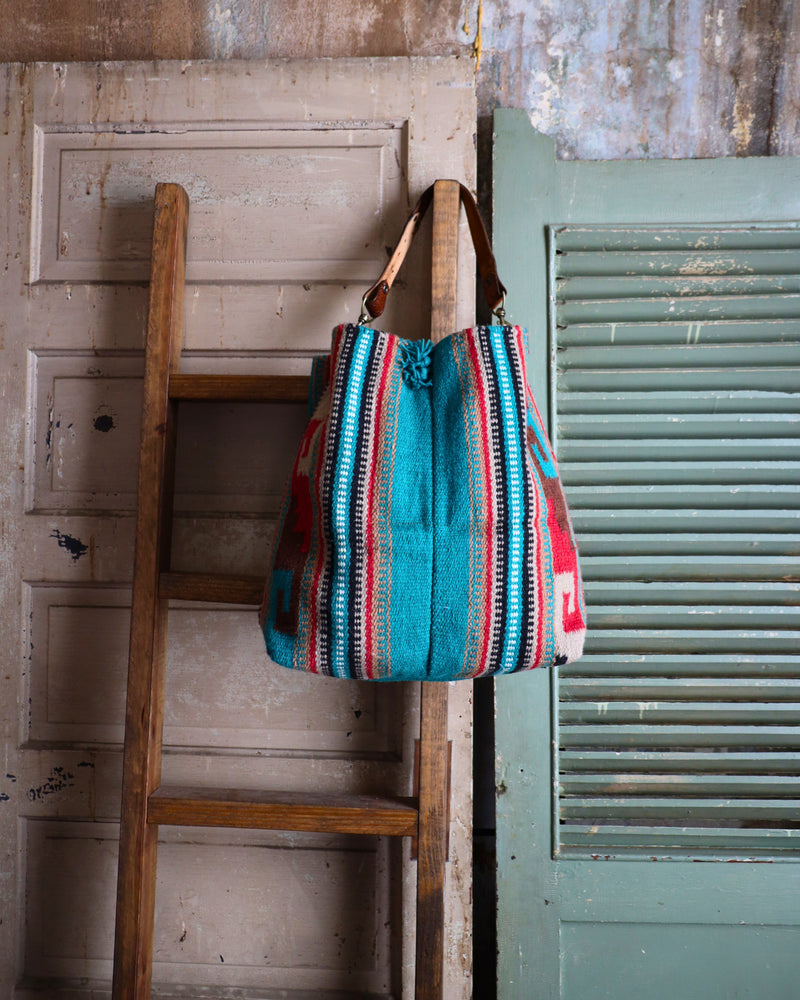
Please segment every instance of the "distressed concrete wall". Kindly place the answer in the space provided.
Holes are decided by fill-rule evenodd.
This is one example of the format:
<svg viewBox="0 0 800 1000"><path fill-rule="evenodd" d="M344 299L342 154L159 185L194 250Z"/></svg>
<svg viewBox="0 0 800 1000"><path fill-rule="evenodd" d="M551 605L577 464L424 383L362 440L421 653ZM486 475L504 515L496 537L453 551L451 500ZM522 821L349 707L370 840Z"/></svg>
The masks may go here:
<svg viewBox="0 0 800 1000"><path fill-rule="evenodd" d="M124 0L112 4L97 0L5 0L0 61L57 60L248 58L475 53L482 139L494 106L526 107L536 127L556 138L560 156L582 158L690 157L798 154L800 145L800 6L789 0L405 0Z"/></svg>

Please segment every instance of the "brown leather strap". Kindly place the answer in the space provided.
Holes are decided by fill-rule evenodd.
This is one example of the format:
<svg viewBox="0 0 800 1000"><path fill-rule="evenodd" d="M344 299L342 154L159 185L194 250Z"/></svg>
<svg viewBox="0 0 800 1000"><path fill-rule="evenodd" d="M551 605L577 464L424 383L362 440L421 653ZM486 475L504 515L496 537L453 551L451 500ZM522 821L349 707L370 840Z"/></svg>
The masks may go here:
<svg viewBox="0 0 800 1000"><path fill-rule="evenodd" d="M405 257L411 242L433 198L433 185L424 191L406 224L397 245L380 277L366 292L363 303L367 313L374 319L381 315L385 307L387 297ZM484 294L490 308L493 312L501 305L506 290L497 274L496 263L483 222L472 194L464 185L459 184L460 199L465 209L475 251Z"/></svg>

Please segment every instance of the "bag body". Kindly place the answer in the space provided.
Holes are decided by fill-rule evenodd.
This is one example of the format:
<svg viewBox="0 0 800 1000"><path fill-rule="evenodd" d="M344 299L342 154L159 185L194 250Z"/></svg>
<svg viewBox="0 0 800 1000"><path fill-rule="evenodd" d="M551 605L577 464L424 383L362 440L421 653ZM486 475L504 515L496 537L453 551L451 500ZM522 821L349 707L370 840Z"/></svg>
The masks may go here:
<svg viewBox="0 0 800 1000"><path fill-rule="evenodd" d="M272 567L260 619L270 657L284 666L340 677L380 680L449 680L513 672L571 661L581 654L585 632L585 611L577 551L555 459L525 375L525 330L516 326L479 326L454 333L438 342L408 341L361 324L336 327L330 357L316 364L312 385L324 383L299 450L278 522Z"/></svg>

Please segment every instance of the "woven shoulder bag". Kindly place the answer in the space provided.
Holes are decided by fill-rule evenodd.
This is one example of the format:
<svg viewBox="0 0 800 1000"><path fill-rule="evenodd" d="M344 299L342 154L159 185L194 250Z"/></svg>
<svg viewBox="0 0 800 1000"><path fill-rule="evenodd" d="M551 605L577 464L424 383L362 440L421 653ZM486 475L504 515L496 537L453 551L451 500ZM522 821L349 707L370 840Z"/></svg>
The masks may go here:
<svg viewBox="0 0 800 1000"><path fill-rule="evenodd" d="M313 364L312 413L293 468L281 510L260 620L270 658L287 667L344 678L379 680L450 680L515 672L574 660L582 653L586 618L577 550L555 458L526 378L526 332L506 323L501 305L505 292L472 194L460 187L476 250L484 293L501 323L456 331L434 345L426 340L405 340L367 325L381 312L404 255L432 198L432 187L421 197L383 274L364 296L359 322L334 328L331 353Z"/></svg>

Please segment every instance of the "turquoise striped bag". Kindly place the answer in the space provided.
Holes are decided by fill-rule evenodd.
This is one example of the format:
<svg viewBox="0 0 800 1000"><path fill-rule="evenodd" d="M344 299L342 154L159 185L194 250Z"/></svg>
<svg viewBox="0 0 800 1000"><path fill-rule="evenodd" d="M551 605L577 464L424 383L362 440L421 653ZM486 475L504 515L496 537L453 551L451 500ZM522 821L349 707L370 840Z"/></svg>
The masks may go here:
<svg viewBox="0 0 800 1000"><path fill-rule="evenodd" d="M585 612L577 550L553 453L527 382L525 330L505 324L501 304L504 292L473 197L462 188L487 298L502 324L461 329L437 343L404 340L366 325L382 311L394 275L430 199L430 188L413 213L386 271L365 296L360 323L341 325L333 331L331 354L315 364L312 376L313 412L301 444L282 506L260 620L270 657L285 666L338 677L381 680L449 680L514 672L573 660L581 654L585 632Z"/></svg>

